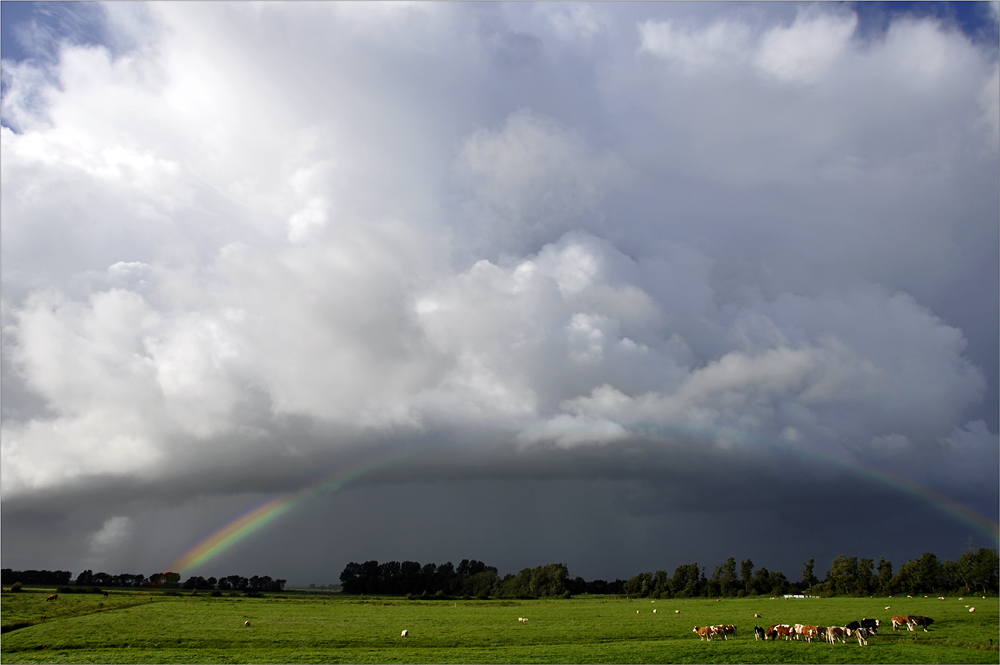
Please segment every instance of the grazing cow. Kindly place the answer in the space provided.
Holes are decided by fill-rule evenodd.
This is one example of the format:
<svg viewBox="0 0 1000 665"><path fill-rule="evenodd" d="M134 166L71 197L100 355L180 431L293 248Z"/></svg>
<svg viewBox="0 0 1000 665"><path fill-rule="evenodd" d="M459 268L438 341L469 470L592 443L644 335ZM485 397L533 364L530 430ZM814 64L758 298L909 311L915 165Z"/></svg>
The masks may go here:
<svg viewBox="0 0 1000 665"><path fill-rule="evenodd" d="M757 641L766 639L766 634L764 628L760 626L755 626L754 630L755 636L755 640Z"/></svg>
<svg viewBox="0 0 1000 665"><path fill-rule="evenodd" d="M857 621L852 621L844 626L846 629L851 630L856 630L861 627L861 624Z"/></svg>
<svg viewBox="0 0 1000 665"><path fill-rule="evenodd" d="M680 612L680 610L675 610L675 614L679 614Z"/></svg>
<svg viewBox="0 0 1000 665"><path fill-rule="evenodd" d="M716 625L711 627L713 635L719 635L723 636L725 640L728 640L728 636L731 635L735 638L737 637L737 627L734 625Z"/></svg>
<svg viewBox="0 0 1000 665"><path fill-rule="evenodd" d="M249 620L246 620L244 624L245 627L249 627L251 625Z"/></svg>
<svg viewBox="0 0 1000 665"><path fill-rule="evenodd" d="M880 620L876 619L863 618L861 621L861 627L867 630L871 635L877 635L880 624Z"/></svg>
<svg viewBox="0 0 1000 665"><path fill-rule="evenodd" d="M975 607L971 607L969 610L970 614L972 612L975 612Z"/></svg>
<svg viewBox="0 0 1000 665"><path fill-rule="evenodd" d="M46 598L46 601L53 601L58 599L58 594L54 594L52 595L51 595Z"/></svg>
<svg viewBox="0 0 1000 665"><path fill-rule="evenodd" d="M796 640L800 640L801 631L804 626L801 624L796 624L792 626L791 636Z"/></svg>
<svg viewBox="0 0 1000 665"><path fill-rule="evenodd" d="M838 638L842 643L846 643L846 630L844 627L833 626L827 627L826 632L828 642L834 645Z"/></svg>
<svg viewBox="0 0 1000 665"><path fill-rule="evenodd" d="M790 625L784 624L774 625L769 628L766 635L772 640L776 640L780 638L787 640L791 639L791 633L792 629Z"/></svg>
<svg viewBox="0 0 1000 665"><path fill-rule="evenodd" d="M755 618L762 618L760 614L756 613L754 615Z"/></svg>
<svg viewBox="0 0 1000 665"><path fill-rule="evenodd" d="M910 626L909 617L905 616L892 616L892 623L894 632L899 626L906 626L908 630L912 631L914 627Z"/></svg>
<svg viewBox="0 0 1000 665"><path fill-rule="evenodd" d="M714 636L714 632L712 631L712 627L707 626L705 627L699 627L695 626L693 630L701 639L702 642L706 640L711 641Z"/></svg>
<svg viewBox="0 0 1000 665"><path fill-rule="evenodd" d="M403 629L401 633L401 637L406 638L404 637L408 637L408 630Z"/></svg>
<svg viewBox="0 0 1000 665"><path fill-rule="evenodd" d="M106 591L102 591L104 597L109 597L109 593Z"/></svg>
<svg viewBox="0 0 1000 665"><path fill-rule="evenodd" d="M867 638L869 637L870 633L866 628L860 628L855 631L855 635L857 639L860 646L867 646L868 642Z"/></svg>
<svg viewBox="0 0 1000 665"><path fill-rule="evenodd" d="M803 636L807 641L811 643L813 639L818 639L820 635L819 631L819 627L815 625L803 625L799 631L798 630L799 634Z"/></svg>
<svg viewBox="0 0 1000 665"><path fill-rule="evenodd" d="M655 613L656 615L657 611L655 608L653 611L654 615Z"/></svg>
<svg viewBox="0 0 1000 665"><path fill-rule="evenodd" d="M927 617L916 615L912 615L907 618L912 631L914 626L922 626L924 631L925 632L929 632L926 627L930 625L934 622L934 619Z"/></svg>

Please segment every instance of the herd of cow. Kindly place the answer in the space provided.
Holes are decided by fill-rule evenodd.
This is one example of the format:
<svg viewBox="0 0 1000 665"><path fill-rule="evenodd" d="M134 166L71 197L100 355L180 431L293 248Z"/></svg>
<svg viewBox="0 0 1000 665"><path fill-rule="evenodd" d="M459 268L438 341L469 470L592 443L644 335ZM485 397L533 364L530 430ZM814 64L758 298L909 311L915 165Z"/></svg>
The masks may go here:
<svg viewBox="0 0 1000 665"><path fill-rule="evenodd" d="M867 646L869 638L877 634L881 622L877 619L864 618L859 622L854 620L845 626L832 626L775 624L767 628L756 626L754 630L756 640L797 640L804 639L809 642L820 639L834 645L837 640L845 644L848 638L855 637L860 645ZM714 626L695 627L693 631L704 641L710 641L719 635L728 640L730 636L735 638L739 635L736 625L716 625ZM904 625L910 631L921 625L926 633L928 626L935 622L932 618L916 615L909 616L892 616L893 631Z"/></svg>

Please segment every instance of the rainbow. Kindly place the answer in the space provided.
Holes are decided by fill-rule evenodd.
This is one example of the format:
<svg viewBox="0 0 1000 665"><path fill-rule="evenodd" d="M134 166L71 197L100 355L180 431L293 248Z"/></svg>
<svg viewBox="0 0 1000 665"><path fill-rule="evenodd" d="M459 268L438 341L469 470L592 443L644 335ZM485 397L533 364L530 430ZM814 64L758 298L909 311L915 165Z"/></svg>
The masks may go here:
<svg viewBox="0 0 1000 665"><path fill-rule="evenodd" d="M410 456L411 452L402 452L383 457L336 472L295 491L286 493L262 504L221 527L198 543L172 564L168 570L183 574L207 562L291 510L298 505L319 494L334 491L351 481L398 462Z"/></svg>
<svg viewBox="0 0 1000 665"><path fill-rule="evenodd" d="M347 483L412 456L413 452L402 452L383 457L334 473L297 490L268 501L249 511L215 531L189 550L168 569L183 574L204 564L309 499L321 493L335 491ZM821 462L838 466L882 485L888 486L918 499L986 535L994 542L1000 545L1000 525L953 498L907 478L824 453L769 440L755 442L774 448L784 449L799 456L814 458ZM671 428L673 434L681 434L686 437L707 437L717 441L720 436L729 440L740 439L746 442L753 442L753 438L734 430L697 431L689 429ZM665 431L663 426L647 427L639 429Z"/></svg>

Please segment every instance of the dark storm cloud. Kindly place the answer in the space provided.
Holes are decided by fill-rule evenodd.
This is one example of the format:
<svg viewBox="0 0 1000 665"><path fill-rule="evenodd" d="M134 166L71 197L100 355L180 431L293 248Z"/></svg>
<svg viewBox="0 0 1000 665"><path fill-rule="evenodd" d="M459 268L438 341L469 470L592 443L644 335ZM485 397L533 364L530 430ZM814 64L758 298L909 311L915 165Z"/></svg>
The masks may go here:
<svg viewBox="0 0 1000 665"><path fill-rule="evenodd" d="M320 557L266 544L315 523L325 525L309 542L337 558L479 558L504 566L536 565L569 551L588 576L630 574L620 566L659 566L659 553L708 561L737 542L782 564L890 533L899 557L916 548L949 547L966 524L921 492L923 485L997 519L997 199L1000 96L996 49L938 14L889 11L885 18L844 6L718 5L210 3L80 7L100 25L46 33L45 56L3 59L3 554L13 565L162 567L249 507L359 466L399 458L307 503L244 550L236 547L211 566L269 562L284 577L321 573ZM75 554L62 565L45 548L62 538ZM907 502L929 513L933 529L918 531ZM850 515L869 504L883 507L861 526ZM458 504L472 523L460 530L447 518ZM809 518L831 506L849 507L821 521ZM342 528L361 534L348 545L336 539Z"/></svg>

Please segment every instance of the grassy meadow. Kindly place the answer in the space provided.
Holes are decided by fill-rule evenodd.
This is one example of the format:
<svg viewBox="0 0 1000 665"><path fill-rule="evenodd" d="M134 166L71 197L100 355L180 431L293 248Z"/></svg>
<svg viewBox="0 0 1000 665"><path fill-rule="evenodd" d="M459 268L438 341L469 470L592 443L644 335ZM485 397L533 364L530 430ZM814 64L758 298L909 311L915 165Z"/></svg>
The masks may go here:
<svg viewBox="0 0 1000 665"><path fill-rule="evenodd" d="M256 598L233 595L212 597L207 594L113 591L107 597L97 594L60 594L57 601L45 601L50 589L2 595L3 632L0 652L3 663L421 663L466 662L643 663L647 662L748 663L998 663L998 598L938 598L723 599L657 600L604 596L581 596L566 600L419 601L394 598L357 598L334 594L283 592ZM755 642L753 626L780 623L842 625L863 617L879 618L887 625L892 614L921 614L936 619L929 632L892 631L890 623L864 647L851 640L847 643ZM702 643L691 630L695 625L737 624L740 638Z"/></svg>

